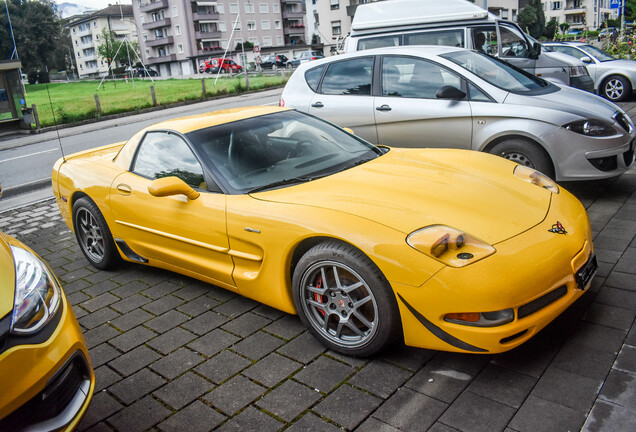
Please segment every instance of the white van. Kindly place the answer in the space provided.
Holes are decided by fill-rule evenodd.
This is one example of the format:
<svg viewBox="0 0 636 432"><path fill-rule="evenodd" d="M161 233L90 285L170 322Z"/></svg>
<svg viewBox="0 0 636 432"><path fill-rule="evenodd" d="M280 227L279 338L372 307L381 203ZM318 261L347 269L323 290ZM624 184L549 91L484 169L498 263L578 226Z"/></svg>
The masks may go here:
<svg viewBox="0 0 636 432"><path fill-rule="evenodd" d="M555 52L542 52L540 44L522 31L516 23L498 18L487 11L465 0L389 0L358 5L352 23L352 29L345 46L345 52L349 52L389 46L410 45L446 45L479 50L501 58L512 64L547 80L593 92L594 84L583 63L575 58Z"/></svg>

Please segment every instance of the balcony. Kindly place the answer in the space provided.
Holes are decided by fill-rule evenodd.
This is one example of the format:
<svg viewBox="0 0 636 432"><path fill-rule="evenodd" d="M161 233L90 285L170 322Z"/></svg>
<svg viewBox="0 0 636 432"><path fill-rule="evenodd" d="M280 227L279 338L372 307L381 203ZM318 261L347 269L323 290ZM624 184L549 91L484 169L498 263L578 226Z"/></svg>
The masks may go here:
<svg viewBox="0 0 636 432"><path fill-rule="evenodd" d="M81 58L82 60L86 62L91 61L96 61L97 59L97 55L95 54L91 54L87 55L83 55Z"/></svg>
<svg viewBox="0 0 636 432"><path fill-rule="evenodd" d="M301 4L302 2L302 0L281 0L279 1L283 4Z"/></svg>
<svg viewBox="0 0 636 432"><path fill-rule="evenodd" d="M284 27L284 34L287 35L304 35L305 31L305 26L296 26L294 27Z"/></svg>
<svg viewBox="0 0 636 432"><path fill-rule="evenodd" d="M204 32L199 31L195 32L195 39L198 40L208 39L213 40L217 40L221 38L221 32L219 31L212 31Z"/></svg>
<svg viewBox="0 0 636 432"><path fill-rule="evenodd" d="M177 57L176 54L169 54L169 55L153 57L148 58L148 64L155 64L168 62L175 61Z"/></svg>
<svg viewBox="0 0 636 432"><path fill-rule="evenodd" d="M160 0L158 1L152 2L141 6L140 8L140 12L145 13L147 13L166 8L169 6L168 1L169 0Z"/></svg>
<svg viewBox="0 0 636 432"><path fill-rule="evenodd" d="M83 30L79 31L76 31L75 36L79 38L85 36L92 35L92 29L89 27Z"/></svg>
<svg viewBox="0 0 636 432"><path fill-rule="evenodd" d="M207 0L191 0L191 3L194 3L200 6L217 6L218 2L219 1Z"/></svg>
<svg viewBox="0 0 636 432"><path fill-rule="evenodd" d="M299 19L303 19L304 15L304 13L302 10L298 11L291 11L283 10L282 15L283 19L292 19L294 18Z"/></svg>
<svg viewBox="0 0 636 432"><path fill-rule="evenodd" d="M206 13L194 12L193 15L193 21L197 22L198 21L218 21L219 19L219 13Z"/></svg>
<svg viewBox="0 0 636 432"><path fill-rule="evenodd" d="M564 12L566 15L575 14L582 14L586 13L586 7L584 6L577 6L575 7L566 7Z"/></svg>
<svg viewBox="0 0 636 432"><path fill-rule="evenodd" d="M171 26L171 19L169 18L164 18L164 19L142 24L142 28L145 30L150 30L158 28L167 27Z"/></svg>
<svg viewBox="0 0 636 432"><path fill-rule="evenodd" d="M147 47L155 47L159 46L170 45L174 43L174 39L172 35L167 37L160 38L153 40L147 40L145 43Z"/></svg>
<svg viewBox="0 0 636 432"><path fill-rule="evenodd" d="M94 43L91 39L91 41L83 42L80 41L80 44L79 42L78 46L80 49L90 48L94 47Z"/></svg>

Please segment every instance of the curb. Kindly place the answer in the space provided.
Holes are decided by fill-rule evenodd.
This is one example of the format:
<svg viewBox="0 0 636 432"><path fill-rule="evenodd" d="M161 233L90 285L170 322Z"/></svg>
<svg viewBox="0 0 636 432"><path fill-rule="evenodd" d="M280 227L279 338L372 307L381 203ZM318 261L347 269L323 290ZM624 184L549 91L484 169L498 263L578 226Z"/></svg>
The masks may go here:
<svg viewBox="0 0 636 432"><path fill-rule="evenodd" d="M48 179L43 179L28 183L13 187L2 189L2 194L3 198L8 198L22 194L31 192L53 186L50 178Z"/></svg>

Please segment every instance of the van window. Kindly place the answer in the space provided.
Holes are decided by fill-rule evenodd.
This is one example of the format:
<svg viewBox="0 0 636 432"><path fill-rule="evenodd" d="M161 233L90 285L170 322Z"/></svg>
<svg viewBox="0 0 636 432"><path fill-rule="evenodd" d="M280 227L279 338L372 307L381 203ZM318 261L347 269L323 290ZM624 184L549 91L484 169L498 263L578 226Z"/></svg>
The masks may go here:
<svg viewBox="0 0 636 432"><path fill-rule="evenodd" d="M432 62L410 57L394 56L384 56L382 66L382 96L413 98L435 99L437 91L443 86L448 85L461 89L461 80L458 76L439 65Z"/></svg>
<svg viewBox="0 0 636 432"><path fill-rule="evenodd" d="M500 25L501 47L503 57L514 57L527 58L529 54L529 46L527 41L517 29L504 25ZM498 55L497 34L495 26L488 27L480 27L472 29L473 46L476 50L484 52L490 55Z"/></svg>
<svg viewBox="0 0 636 432"><path fill-rule="evenodd" d="M438 45L460 47L465 47L464 38L464 29L450 29L452 30L433 31L414 33L410 33L404 34L404 45Z"/></svg>
<svg viewBox="0 0 636 432"><path fill-rule="evenodd" d="M383 36L367 38L363 39L358 42L358 50L363 50L401 45L401 35L389 35L387 36Z"/></svg>
<svg viewBox="0 0 636 432"><path fill-rule="evenodd" d="M371 95L371 90L373 61L373 57L362 57L333 63L329 65L321 86L321 92L325 94L336 95Z"/></svg>

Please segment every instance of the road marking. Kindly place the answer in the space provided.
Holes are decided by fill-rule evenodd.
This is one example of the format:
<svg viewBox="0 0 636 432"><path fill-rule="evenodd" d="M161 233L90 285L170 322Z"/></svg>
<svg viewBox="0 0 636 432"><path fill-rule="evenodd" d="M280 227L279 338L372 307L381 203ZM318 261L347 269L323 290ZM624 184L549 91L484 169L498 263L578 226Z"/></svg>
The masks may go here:
<svg viewBox="0 0 636 432"><path fill-rule="evenodd" d="M29 154L12 158L1 160L0 159L0 163L4 162L8 162L20 159L38 155L42 154L49 153L60 150L56 148L56 149L47 150L39 152Z"/></svg>

